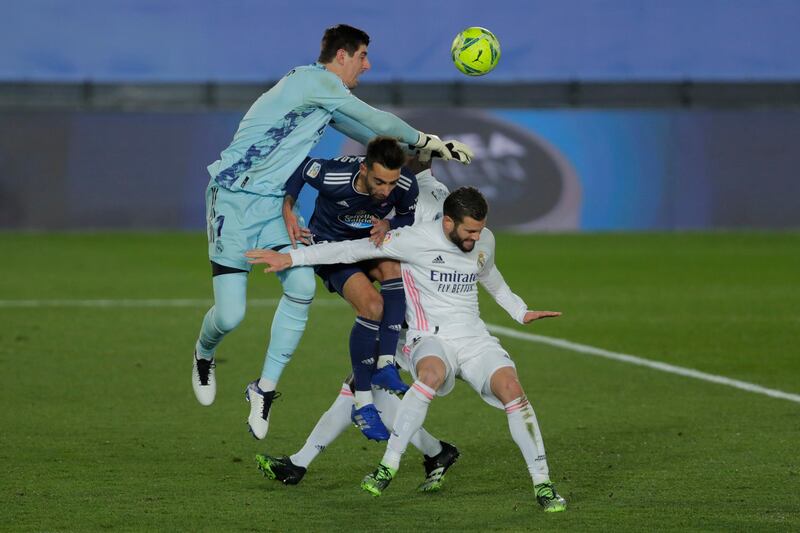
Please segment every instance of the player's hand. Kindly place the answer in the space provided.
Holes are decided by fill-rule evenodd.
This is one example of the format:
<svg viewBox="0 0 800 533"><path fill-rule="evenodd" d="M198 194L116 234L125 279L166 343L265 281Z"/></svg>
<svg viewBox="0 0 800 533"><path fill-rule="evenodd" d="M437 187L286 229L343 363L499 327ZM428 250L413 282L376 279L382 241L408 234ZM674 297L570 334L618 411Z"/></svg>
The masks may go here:
<svg viewBox="0 0 800 533"><path fill-rule="evenodd" d="M266 264L269 266L264 271L265 273L274 272L279 272L291 267L293 263L290 255L282 253L269 249L253 249L246 252L245 256L249 258L248 263L253 264Z"/></svg>
<svg viewBox="0 0 800 533"><path fill-rule="evenodd" d="M453 158L451 151L447 148L445 144L438 136L421 132L419 132L419 138L417 142L414 146L421 150L428 150L434 153L435 156L445 160L449 160Z"/></svg>
<svg viewBox="0 0 800 533"><path fill-rule="evenodd" d="M389 221L385 219L380 219L373 216L371 218L371 222L373 226L370 232L370 241L377 247L381 245L387 232L391 229L390 226Z"/></svg>
<svg viewBox="0 0 800 533"><path fill-rule="evenodd" d="M456 140L445 140L443 142L450 155L450 159L454 159L466 165L470 164L471 161L474 156L473 152L468 145Z"/></svg>
<svg viewBox="0 0 800 533"><path fill-rule="evenodd" d="M297 248L297 242L301 242L307 245L311 245L311 233L309 229L300 226L298 218L294 211L290 208L284 208L283 212L283 216L285 224L292 248Z"/></svg>
<svg viewBox="0 0 800 533"><path fill-rule="evenodd" d="M546 318L554 317L558 317L562 315L562 312L546 311L532 311L528 310L523 318L523 324L527 324L535 320Z"/></svg>
<svg viewBox="0 0 800 533"><path fill-rule="evenodd" d="M446 161L455 159L463 164L469 164L474 156L473 152L469 146L457 140L448 140L442 141L438 136L419 132L420 137L415 146L422 152L427 150L432 152L433 157L441 158Z"/></svg>

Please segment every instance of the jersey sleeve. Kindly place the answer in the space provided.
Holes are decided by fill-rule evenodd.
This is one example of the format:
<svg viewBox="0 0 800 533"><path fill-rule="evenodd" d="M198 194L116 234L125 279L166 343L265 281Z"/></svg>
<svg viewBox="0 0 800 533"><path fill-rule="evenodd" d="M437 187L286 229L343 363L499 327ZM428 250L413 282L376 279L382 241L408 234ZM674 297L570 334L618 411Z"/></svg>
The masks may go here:
<svg viewBox="0 0 800 533"><path fill-rule="evenodd" d="M393 114L374 108L356 97L352 94L350 99L337 107L339 113L371 130L376 134L394 137L405 143L412 145L416 144L419 138L419 132L404 121Z"/></svg>
<svg viewBox="0 0 800 533"><path fill-rule="evenodd" d="M415 214L419 193L419 187L415 175L404 168L400 180L401 186L407 185L407 190L403 190L403 192L395 206L395 216L390 221L390 227L393 229L404 226L413 225L415 218Z"/></svg>
<svg viewBox="0 0 800 533"><path fill-rule="evenodd" d="M305 103L320 107L332 113L351 100L357 99L345 85L340 78L334 74L323 70L319 71L310 72L305 75L302 88Z"/></svg>
<svg viewBox="0 0 800 533"><path fill-rule="evenodd" d="M388 257L383 249L374 245L368 238L354 240L322 243L307 247L290 250L290 254L292 258L293 266L302 266L332 264L348 264L370 259Z"/></svg>
<svg viewBox="0 0 800 533"><path fill-rule="evenodd" d="M323 243L291 250L290 254L292 258L293 266L305 266L325 264L356 263L364 260L380 258L387 258L402 261L406 258L413 257L414 238L405 236L406 231L394 230L387 233L381 245L376 247L368 238L355 240Z"/></svg>
<svg viewBox="0 0 800 533"><path fill-rule="evenodd" d="M484 230L485 235L480 236L482 240L486 239L489 243L487 255L483 266L479 273L478 278L480 282L492 296L495 300L516 322L523 324L523 320L528 308L526 303L517 295L513 293L496 266L494 261L495 251L495 243L493 234L488 230Z"/></svg>
<svg viewBox="0 0 800 533"><path fill-rule="evenodd" d="M373 131L350 117L341 113L338 110L333 112L333 116L330 125L343 134L352 139L366 146L377 134Z"/></svg>

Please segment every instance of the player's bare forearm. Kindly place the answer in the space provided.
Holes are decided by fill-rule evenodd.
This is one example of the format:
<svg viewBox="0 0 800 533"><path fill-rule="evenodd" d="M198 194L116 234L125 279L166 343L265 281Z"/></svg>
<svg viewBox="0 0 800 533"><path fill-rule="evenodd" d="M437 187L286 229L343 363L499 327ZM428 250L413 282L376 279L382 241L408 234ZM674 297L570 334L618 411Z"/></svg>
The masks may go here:
<svg viewBox="0 0 800 533"><path fill-rule="evenodd" d="M246 252L245 256L248 257L248 263L253 264L265 264L269 267L263 270L265 273L274 272L280 272L293 266L291 255L278 252L268 249L254 249Z"/></svg>
<svg viewBox="0 0 800 533"><path fill-rule="evenodd" d="M297 242L301 242L305 244L310 244L311 240L311 233L309 229L301 227L296 214L293 209L295 201L294 197L287 194L284 198L282 209L282 214L292 248L297 248Z"/></svg>
<svg viewBox="0 0 800 533"><path fill-rule="evenodd" d="M546 311L532 311L528 310L523 319L523 323L527 324L533 321L545 318L558 317L562 315L562 312Z"/></svg>

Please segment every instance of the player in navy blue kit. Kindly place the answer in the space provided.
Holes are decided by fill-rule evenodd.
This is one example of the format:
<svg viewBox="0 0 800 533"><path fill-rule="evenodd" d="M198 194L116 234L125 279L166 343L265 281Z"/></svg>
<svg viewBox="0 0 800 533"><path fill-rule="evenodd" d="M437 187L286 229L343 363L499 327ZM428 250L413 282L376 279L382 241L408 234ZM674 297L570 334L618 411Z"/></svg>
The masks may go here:
<svg viewBox="0 0 800 533"><path fill-rule="evenodd" d="M293 243L311 236L315 242L352 240L369 237L379 244L390 229L413 224L418 188L415 175L403 166L406 156L396 139L378 136L368 144L366 157L348 156L330 160L307 158L287 181L283 210L288 232ZM399 263L391 260L378 260L349 265L327 265L314 269L329 290L338 293L353 306L357 314L350 336L350 353L354 376L355 402L352 411L352 420L369 439L386 440L390 436L373 403L372 384L403 392L408 388L400 379L394 365L394 356L405 311L405 299ZM308 229L300 228L293 208L300 191L306 183L319 191ZM372 284L376 280L381 283L380 295ZM395 216L389 221L385 217L393 212Z"/></svg>

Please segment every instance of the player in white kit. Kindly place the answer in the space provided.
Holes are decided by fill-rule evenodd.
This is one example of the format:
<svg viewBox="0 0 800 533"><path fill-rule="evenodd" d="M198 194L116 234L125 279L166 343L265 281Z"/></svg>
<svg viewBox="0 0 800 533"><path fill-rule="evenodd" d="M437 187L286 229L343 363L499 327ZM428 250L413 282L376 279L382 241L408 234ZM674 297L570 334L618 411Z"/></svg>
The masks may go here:
<svg viewBox="0 0 800 533"><path fill-rule="evenodd" d="M433 397L446 395L453 389L456 376L466 381L488 404L505 409L512 438L521 450L534 484L536 499L548 513L566 510L566 502L556 491L550 479L543 442L535 414L519 382L513 362L498 340L490 335L479 314L477 284L478 280L514 319L524 325L541 318L560 316L557 312L528 310L526 303L511 291L494 263L495 241L491 230L484 231L488 206L478 189L462 187L449 195L443 205L443 220L414 225L389 232L378 249L368 239L317 245L280 254L267 250L251 250L247 255L253 263L268 264L267 272L277 272L293 266L355 262L373 258L390 258L402 261L402 273L407 299L406 319L409 329L403 351L405 362L415 380L411 388L402 400L384 456L378 468L364 479L361 485L363 489L377 496L383 492L396 474L410 437L421 427Z"/></svg>

